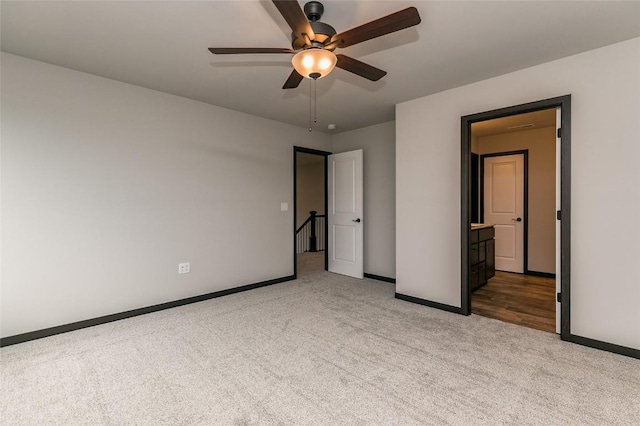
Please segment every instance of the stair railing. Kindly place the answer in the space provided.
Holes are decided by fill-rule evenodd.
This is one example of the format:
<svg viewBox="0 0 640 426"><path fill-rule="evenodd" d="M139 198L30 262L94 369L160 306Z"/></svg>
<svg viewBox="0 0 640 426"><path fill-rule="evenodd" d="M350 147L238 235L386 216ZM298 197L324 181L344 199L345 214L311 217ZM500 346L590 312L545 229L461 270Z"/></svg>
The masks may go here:
<svg viewBox="0 0 640 426"><path fill-rule="evenodd" d="M325 237L326 215L318 215L316 211L310 211L310 215L300 227L296 231L296 253L325 251Z"/></svg>

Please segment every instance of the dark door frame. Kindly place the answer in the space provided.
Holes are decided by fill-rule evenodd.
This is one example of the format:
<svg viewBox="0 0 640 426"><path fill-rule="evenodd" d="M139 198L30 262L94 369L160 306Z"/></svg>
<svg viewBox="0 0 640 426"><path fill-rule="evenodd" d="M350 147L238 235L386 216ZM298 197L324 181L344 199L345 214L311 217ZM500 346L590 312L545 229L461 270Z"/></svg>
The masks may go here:
<svg viewBox="0 0 640 426"><path fill-rule="evenodd" d="M471 193L471 214L470 221L473 223L481 223L480 205L481 206L479 198L480 192L479 188L480 182L479 175L480 177L480 155L471 152L471 166L470 170L471 174L471 185L470 189Z"/></svg>
<svg viewBox="0 0 640 426"><path fill-rule="evenodd" d="M511 155L523 155L524 159L523 200L524 204L523 209L523 273L527 275L528 269L528 176L529 172L528 167L528 150L523 150L493 153L480 155L480 181L479 185L480 223L484 222L484 158L497 157ZM472 303L470 299L468 303Z"/></svg>
<svg viewBox="0 0 640 426"><path fill-rule="evenodd" d="M562 139L560 156L561 166L560 176L561 182L561 263L561 293L557 296L561 304L561 339L579 343L580 337L571 335L570 318L570 215L571 163L571 94L558 97L474 114L461 117L461 258L461 314L471 315L471 294L469 285L470 235L470 198L471 124L477 122L548 109L560 107L561 111L561 135Z"/></svg>
<svg viewBox="0 0 640 426"><path fill-rule="evenodd" d="M293 235L293 251L294 271L293 273L294 279L297 278L297 254L296 250L297 210L297 153L303 153L322 156L324 157L324 210L326 215L328 208L328 182L327 178L328 166L328 156L331 155L331 152L296 146L294 146L293 153ZM324 253L324 269L328 271L328 253L329 249L327 244ZM328 228L326 225L324 238L325 244L328 240Z"/></svg>

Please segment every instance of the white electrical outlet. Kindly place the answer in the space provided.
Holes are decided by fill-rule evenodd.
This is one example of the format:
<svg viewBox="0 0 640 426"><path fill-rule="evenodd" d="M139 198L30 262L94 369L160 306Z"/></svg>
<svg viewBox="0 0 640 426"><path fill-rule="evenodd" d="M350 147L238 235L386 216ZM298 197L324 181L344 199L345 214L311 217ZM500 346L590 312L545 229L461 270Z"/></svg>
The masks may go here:
<svg viewBox="0 0 640 426"><path fill-rule="evenodd" d="M179 263L178 268L178 274L185 274L190 273L190 263L188 262L184 263Z"/></svg>

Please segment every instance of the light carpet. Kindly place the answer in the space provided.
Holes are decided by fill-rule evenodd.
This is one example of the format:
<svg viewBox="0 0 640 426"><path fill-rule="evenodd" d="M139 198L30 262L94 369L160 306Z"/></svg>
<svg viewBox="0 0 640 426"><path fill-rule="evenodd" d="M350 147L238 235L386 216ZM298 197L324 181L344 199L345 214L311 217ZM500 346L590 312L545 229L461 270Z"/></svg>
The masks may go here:
<svg viewBox="0 0 640 426"><path fill-rule="evenodd" d="M1 425L129 425L240 425L259 424L308 425L312 424L353 425L375 424L480 425L640 425L640 360L563 342L555 335L476 316L465 317L394 299L395 285L379 281L351 279L319 270L308 272L301 268L298 280L12 346L1 348ZM317 256L306 263L320 265Z"/></svg>

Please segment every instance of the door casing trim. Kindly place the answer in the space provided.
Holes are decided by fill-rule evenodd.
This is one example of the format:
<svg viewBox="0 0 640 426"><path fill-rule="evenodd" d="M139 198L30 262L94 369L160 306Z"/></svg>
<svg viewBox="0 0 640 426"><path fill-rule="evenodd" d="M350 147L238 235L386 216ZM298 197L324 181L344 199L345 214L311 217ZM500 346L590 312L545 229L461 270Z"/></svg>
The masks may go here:
<svg viewBox="0 0 640 426"><path fill-rule="evenodd" d="M465 315L471 315L471 294L469 286L470 232L470 186L471 136L471 124L477 122L559 107L561 111L561 169L560 173L561 185L561 209L562 213L561 230L561 331L560 335L562 340L572 341L570 322L570 261L571 249L570 244L571 214L570 210L571 176L571 95L562 96L488 111L461 117L461 219L460 223L461 237L461 313Z"/></svg>

